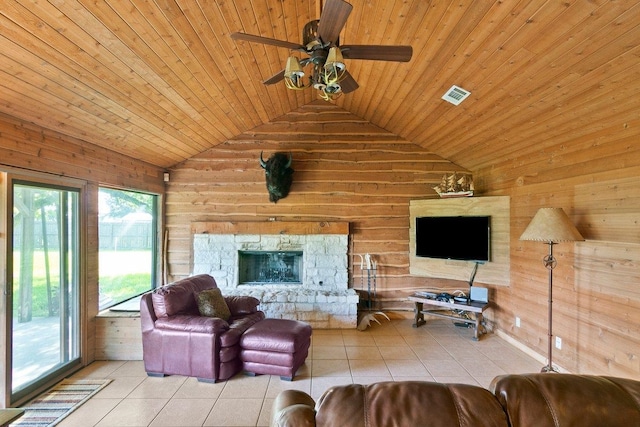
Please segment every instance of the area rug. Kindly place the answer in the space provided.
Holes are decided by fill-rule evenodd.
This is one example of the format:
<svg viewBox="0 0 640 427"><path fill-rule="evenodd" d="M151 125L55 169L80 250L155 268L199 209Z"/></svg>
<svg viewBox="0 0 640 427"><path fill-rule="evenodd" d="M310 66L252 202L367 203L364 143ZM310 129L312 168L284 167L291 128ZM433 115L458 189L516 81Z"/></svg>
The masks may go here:
<svg viewBox="0 0 640 427"><path fill-rule="evenodd" d="M9 425L12 427L37 427L54 426L78 408L85 402L103 388L109 384L112 380L96 379L71 380L67 379L59 383L51 389L22 407L25 411L21 418Z"/></svg>

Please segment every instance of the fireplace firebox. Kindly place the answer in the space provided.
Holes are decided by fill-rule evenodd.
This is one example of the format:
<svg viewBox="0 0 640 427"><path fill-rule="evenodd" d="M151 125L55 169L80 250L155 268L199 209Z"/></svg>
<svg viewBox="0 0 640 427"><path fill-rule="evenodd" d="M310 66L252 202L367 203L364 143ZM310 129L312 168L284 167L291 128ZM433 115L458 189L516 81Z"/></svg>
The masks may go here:
<svg viewBox="0 0 640 427"><path fill-rule="evenodd" d="M258 285L281 284L302 285L303 259L303 251L238 251L238 276L240 285Z"/></svg>

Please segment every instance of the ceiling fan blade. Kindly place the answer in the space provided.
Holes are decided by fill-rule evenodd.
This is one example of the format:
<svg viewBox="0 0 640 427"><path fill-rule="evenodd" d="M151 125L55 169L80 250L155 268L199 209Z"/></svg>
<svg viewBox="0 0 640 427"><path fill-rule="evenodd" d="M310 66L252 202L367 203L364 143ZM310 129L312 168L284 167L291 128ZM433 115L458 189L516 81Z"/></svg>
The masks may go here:
<svg viewBox="0 0 640 427"><path fill-rule="evenodd" d="M345 45L339 47L344 58L353 59L375 60L388 61L407 62L411 60L413 51L412 46L400 45Z"/></svg>
<svg viewBox="0 0 640 427"><path fill-rule="evenodd" d="M281 47L287 48L293 50L300 50L305 51L305 48L301 45L296 43L275 39L259 36L247 34L239 32L235 32L230 35L230 37L235 40L240 40L271 45Z"/></svg>
<svg viewBox="0 0 640 427"><path fill-rule="evenodd" d="M321 15L318 26L318 35L323 43L335 43L338 39L341 32L353 8L352 5L343 0L326 0Z"/></svg>
<svg viewBox="0 0 640 427"><path fill-rule="evenodd" d="M341 81L340 80L340 85L343 93L349 93L354 91L359 88L359 86L355 79L352 76L348 71L345 71L345 75Z"/></svg>
<svg viewBox="0 0 640 427"><path fill-rule="evenodd" d="M279 82L283 80L284 79L285 69L283 69L271 77L262 82L266 85L271 85Z"/></svg>

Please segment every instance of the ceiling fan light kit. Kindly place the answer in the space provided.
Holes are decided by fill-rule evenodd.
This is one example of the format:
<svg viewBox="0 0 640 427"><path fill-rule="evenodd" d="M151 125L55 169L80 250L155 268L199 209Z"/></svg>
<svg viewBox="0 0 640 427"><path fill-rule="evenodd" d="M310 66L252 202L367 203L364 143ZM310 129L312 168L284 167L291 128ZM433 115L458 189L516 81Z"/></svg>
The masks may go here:
<svg viewBox="0 0 640 427"><path fill-rule="evenodd" d="M412 46L357 45L346 45L340 46L339 36L354 6L343 0L326 0L320 19L311 21L304 26L302 33L303 45L295 43L237 32L230 35L232 39L266 44L286 48L304 53L310 57L301 59L292 55L288 57L285 69L264 81L267 86L284 80L286 88L294 90L301 90L311 86L319 92L320 97L328 101L336 98L343 93L350 93L359 87L356 81L347 70L344 58L404 62L410 61L412 56ZM312 70L306 83L302 80L306 74L302 69L307 66L311 66Z"/></svg>

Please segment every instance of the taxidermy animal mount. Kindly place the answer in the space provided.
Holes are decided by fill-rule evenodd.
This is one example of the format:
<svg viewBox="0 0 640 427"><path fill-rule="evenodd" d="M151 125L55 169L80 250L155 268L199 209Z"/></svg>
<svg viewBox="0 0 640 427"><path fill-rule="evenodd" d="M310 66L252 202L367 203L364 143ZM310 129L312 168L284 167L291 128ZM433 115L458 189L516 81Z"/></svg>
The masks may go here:
<svg viewBox="0 0 640 427"><path fill-rule="evenodd" d="M269 195L269 200L274 203L288 195L292 182L292 177L294 170L290 167L292 162L292 155L283 153L273 153L266 162L264 159L261 151L260 160L260 165L265 171L266 185Z"/></svg>

